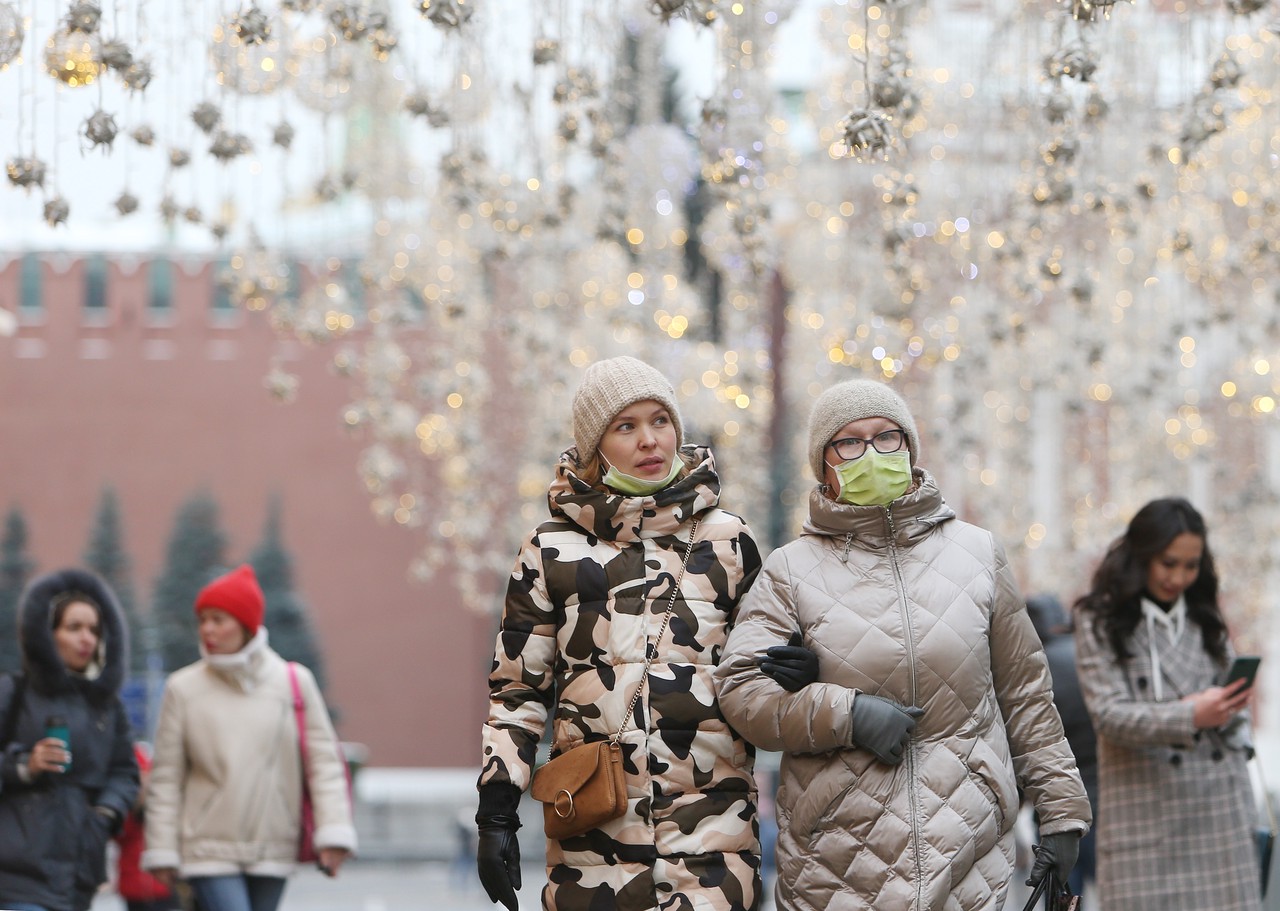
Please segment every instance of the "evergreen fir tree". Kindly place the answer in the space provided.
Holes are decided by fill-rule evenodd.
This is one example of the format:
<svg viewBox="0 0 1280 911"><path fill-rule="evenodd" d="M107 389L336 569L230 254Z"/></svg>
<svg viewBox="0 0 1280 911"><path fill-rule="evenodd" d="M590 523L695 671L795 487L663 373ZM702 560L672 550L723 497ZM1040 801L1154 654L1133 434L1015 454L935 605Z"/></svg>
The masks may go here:
<svg viewBox="0 0 1280 911"><path fill-rule="evenodd" d="M14 505L6 518L3 540L0 544L0 672L16 671L21 669L21 653L18 637L18 609L22 593L36 566L27 555L27 528L25 519L20 509Z"/></svg>
<svg viewBox="0 0 1280 911"><path fill-rule="evenodd" d="M84 564L103 578L116 595L122 610L130 639L131 671L137 675L146 671L146 644L143 619L140 615L133 587L129 559L124 549L118 500L114 489L109 486L103 489L96 518L83 558Z"/></svg>
<svg viewBox="0 0 1280 911"><path fill-rule="evenodd" d="M164 569L156 582L151 613L157 648L162 658L164 671L170 672L197 660L199 655L194 608L197 593L215 576L226 570L224 559L226 540L220 527L217 504L208 492L199 492L179 507L168 544Z"/></svg>
<svg viewBox="0 0 1280 911"><path fill-rule="evenodd" d="M292 559L283 545L281 529L281 506L279 498L272 496L262 539L249 559L265 597L265 614L264 625L268 628L271 647L286 660L299 662L311 669L323 690L325 681L321 657L305 603L294 589Z"/></svg>

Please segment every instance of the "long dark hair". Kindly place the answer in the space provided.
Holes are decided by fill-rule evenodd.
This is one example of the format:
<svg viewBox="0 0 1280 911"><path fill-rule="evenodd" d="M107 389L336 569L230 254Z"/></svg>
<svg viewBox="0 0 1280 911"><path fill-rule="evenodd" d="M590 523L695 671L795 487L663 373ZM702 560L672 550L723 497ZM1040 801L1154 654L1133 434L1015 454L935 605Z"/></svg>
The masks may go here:
<svg viewBox="0 0 1280 911"><path fill-rule="evenodd" d="M1095 633L1100 641L1108 641L1118 661L1125 662L1130 656L1126 644L1142 617L1140 601L1146 587L1150 566L1180 534L1189 533L1202 539L1203 549L1198 576L1184 594L1188 619L1200 627L1204 649L1219 665L1226 662L1227 629L1217 601L1218 579L1203 517L1186 499L1176 497L1152 500L1135 514L1124 534L1112 543L1093 576L1090 591L1075 602L1075 609L1096 615Z"/></svg>

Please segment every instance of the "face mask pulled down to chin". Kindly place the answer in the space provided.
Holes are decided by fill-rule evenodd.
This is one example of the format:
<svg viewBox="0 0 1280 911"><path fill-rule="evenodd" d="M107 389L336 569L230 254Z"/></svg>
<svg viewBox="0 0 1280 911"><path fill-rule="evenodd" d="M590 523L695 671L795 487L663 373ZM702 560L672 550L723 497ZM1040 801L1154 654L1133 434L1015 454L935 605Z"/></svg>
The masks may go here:
<svg viewBox="0 0 1280 911"><path fill-rule="evenodd" d="M605 464L610 466L602 478L603 483L610 488L622 494L633 496L649 496L667 487L678 475L682 460L677 455L672 457L670 470L665 478L657 480L649 480L622 473L605 459Z"/></svg>
<svg viewBox="0 0 1280 911"><path fill-rule="evenodd" d="M906 450L883 454L870 447L863 457L832 466L839 482L839 491L835 498L838 502L862 506L886 506L907 491L911 483L910 453Z"/></svg>

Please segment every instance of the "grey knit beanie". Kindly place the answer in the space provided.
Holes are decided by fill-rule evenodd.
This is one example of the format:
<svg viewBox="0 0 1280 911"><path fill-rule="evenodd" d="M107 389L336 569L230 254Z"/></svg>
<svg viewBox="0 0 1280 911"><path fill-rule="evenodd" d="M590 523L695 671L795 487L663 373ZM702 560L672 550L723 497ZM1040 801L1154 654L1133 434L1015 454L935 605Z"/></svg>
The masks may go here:
<svg viewBox="0 0 1280 911"><path fill-rule="evenodd" d="M593 456L606 429L615 416L626 407L638 401L653 400L663 405L670 415L676 432L677 447L683 444L683 427L671 384L659 371L644 362L628 355L595 362L587 367L582 382L573 399L573 431L579 459L585 461Z"/></svg>
<svg viewBox="0 0 1280 911"><path fill-rule="evenodd" d="M875 380L853 379L834 385L821 394L814 404L809 417L808 450L811 467L819 482L824 481L823 451L836 433L848 423L870 417L882 417L894 421L905 431L910 451L910 460L913 467L919 460L920 444L914 420L905 401L886 384Z"/></svg>

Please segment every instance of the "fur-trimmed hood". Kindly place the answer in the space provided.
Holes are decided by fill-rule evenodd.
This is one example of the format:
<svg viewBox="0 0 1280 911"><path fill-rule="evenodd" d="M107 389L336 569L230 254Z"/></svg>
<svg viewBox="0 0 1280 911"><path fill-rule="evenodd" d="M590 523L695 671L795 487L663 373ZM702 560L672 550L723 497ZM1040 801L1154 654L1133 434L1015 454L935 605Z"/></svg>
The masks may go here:
<svg viewBox="0 0 1280 911"><path fill-rule="evenodd" d="M19 632L24 670L31 686L46 694L80 691L97 704L118 696L128 669L128 640L122 611L114 594L106 582L94 573L79 569L62 569L42 575L31 582L22 596L19 614ZM57 597L68 592L80 592L98 605L102 632L101 642L102 666L99 674L91 678L69 672L58 654L51 626L52 604Z"/></svg>

